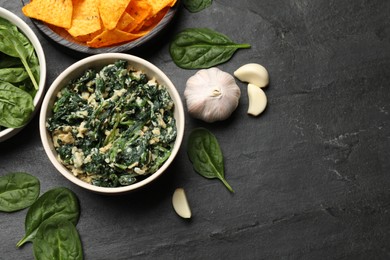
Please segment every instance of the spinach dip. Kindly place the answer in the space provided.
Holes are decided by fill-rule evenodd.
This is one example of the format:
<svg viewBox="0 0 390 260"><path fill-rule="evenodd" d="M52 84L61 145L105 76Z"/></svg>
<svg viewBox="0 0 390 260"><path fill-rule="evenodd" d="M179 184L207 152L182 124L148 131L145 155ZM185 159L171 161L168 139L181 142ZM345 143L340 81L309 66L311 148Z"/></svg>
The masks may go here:
<svg viewBox="0 0 390 260"><path fill-rule="evenodd" d="M145 73L131 68L126 61L119 60L114 63L106 66L99 71L89 69L80 77L70 82L58 93L53 108L52 115L46 123L47 128L51 135L56 152L61 163L67 167L79 179L97 186L108 187L127 186L143 179L157 171L170 155L177 135L176 122L174 116L174 104L166 88L158 83L154 78L150 78Z"/></svg>

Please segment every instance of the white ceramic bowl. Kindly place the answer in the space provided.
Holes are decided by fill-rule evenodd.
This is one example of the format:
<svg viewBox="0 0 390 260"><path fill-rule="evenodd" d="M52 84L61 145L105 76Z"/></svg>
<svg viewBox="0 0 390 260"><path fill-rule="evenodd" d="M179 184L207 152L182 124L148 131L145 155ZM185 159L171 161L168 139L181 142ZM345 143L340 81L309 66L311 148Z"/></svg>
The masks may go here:
<svg viewBox="0 0 390 260"><path fill-rule="evenodd" d="M59 75L48 89L47 93L42 103L39 122L40 134L44 149L51 162L62 175L70 181L79 186L88 190L104 194L119 194L135 190L146 185L160 176L168 167L171 164L179 150L183 138L185 118L183 105L179 94L171 81L159 68L147 61L138 57L132 55L120 53L107 53L90 56L75 63L69 67ZM52 107L58 93L71 79L75 79L83 74L85 70L91 68L100 69L105 65L111 64L120 59L128 61L129 64L136 69L144 71L149 77L155 77L159 83L165 86L169 92L172 99L175 105L174 116L176 120L177 132L177 137L171 155L159 169L144 180L135 183L128 186L118 187L98 187L83 181L76 177L61 163L57 159L57 154L54 148L51 136L46 127L47 119L51 117L52 113Z"/></svg>
<svg viewBox="0 0 390 260"><path fill-rule="evenodd" d="M33 100L33 103L35 107L34 111L30 117L30 120L34 116L39 109L41 103L45 92L46 72L46 62L44 52L40 43L37 37L31 28L20 18L16 15L9 11L5 9L0 7L0 17L1 17L9 21L18 27L21 32L25 34L25 35L30 41L34 47L40 64L40 73L39 88ZM20 131L23 127L18 128L8 128L0 131L0 142L4 141L10 138Z"/></svg>

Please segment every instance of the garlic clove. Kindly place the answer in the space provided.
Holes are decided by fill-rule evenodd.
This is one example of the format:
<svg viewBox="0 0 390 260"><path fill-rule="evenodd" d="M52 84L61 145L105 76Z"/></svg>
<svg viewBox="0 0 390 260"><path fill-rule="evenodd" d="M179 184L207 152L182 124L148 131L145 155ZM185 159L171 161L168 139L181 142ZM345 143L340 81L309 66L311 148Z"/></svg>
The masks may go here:
<svg viewBox="0 0 390 260"><path fill-rule="evenodd" d="M185 192L183 188L177 188L174 192L172 199L173 208L178 215L183 218L191 218L191 212Z"/></svg>
<svg viewBox="0 0 390 260"><path fill-rule="evenodd" d="M265 92L259 87L253 84L248 84L247 91L248 93L249 105L247 113L251 115L256 116L260 115L265 109L267 105L267 98Z"/></svg>
<svg viewBox="0 0 390 260"><path fill-rule="evenodd" d="M234 76L240 80L240 81L250 83L262 88L263 87L267 86L269 83L269 76L268 72L265 67L259 64L255 63L249 63L242 66L235 71L234 72Z"/></svg>

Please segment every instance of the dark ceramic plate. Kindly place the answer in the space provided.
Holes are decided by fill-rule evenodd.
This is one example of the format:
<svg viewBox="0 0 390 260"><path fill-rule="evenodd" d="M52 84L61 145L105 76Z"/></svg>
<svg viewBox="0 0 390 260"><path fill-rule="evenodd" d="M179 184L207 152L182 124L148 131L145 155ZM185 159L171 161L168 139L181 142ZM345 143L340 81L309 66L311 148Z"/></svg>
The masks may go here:
<svg viewBox="0 0 390 260"><path fill-rule="evenodd" d="M170 22L173 18L179 8L179 0L177 1L174 6L170 8L163 18L161 20L149 33L144 36L130 42L119 45L109 47L95 48L91 48L81 43L74 41L71 36L64 31L60 31L54 30L46 24L40 21L35 19L31 19L34 24L44 35L58 44L74 51L89 54L93 54L113 52L125 52L140 46L158 35ZM23 5L25 5L31 1L29 0L21 0Z"/></svg>

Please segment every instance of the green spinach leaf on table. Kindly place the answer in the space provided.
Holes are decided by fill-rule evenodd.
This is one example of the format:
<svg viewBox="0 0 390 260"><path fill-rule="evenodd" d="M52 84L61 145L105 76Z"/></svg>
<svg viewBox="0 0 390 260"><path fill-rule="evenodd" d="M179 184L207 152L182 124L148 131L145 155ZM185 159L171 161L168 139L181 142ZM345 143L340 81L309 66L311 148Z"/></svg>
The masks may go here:
<svg viewBox="0 0 390 260"><path fill-rule="evenodd" d="M199 12L205 9L211 5L213 1L211 0L183 0L183 4L186 9L193 13Z"/></svg>
<svg viewBox="0 0 390 260"><path fill-rule="evenodd" d="M76 228L73 223L66 219L62 218L54 218L43 221L36 233L33 245L33 250L35 259L44 260L62 259L71 260L79 260L83 259L83 253L82 246L79 234Z"/></svg>
<svg viewBox="0 0 390 260"><path fill-rule="evenodd" d="M186 69L209 68L228 61L238 49L252 47L248 44L238 44L233 42L230 38L225 35L207 28L188 28L177 34L171 43L169 48L171 57L177 66Z"/></svg>
<svg viewBox="0 0 390 260"><path fill-rule="evenodd" d="M20 210L26 208L30 206L35 202L39 195L40 189L40 184L39 180L35 177L27 173L19 172L11 173L0 177L0 211L7 212L12 212Z"/></svg>
<svg viewBox="0 0 390 260"><path fill-rule="evenodd" d="M204 177L212 179L215 178L221 180L226 187L230 192L234 192L232 188L228 183L225 178L224 173L224 158L217 139L210 131L204 128L195 128L190 134L188 141L188 146L187 151L189 158L192 163L195 170L197 172Z"/></svg>
<svg viewBox="0 0 390 260"><path fill-rule="evenodd" d="M35 201L29 209L26 216L25 223L25 235L17 244L18 248L28 241L33 241L36 235L37 231L42 223L47 220L52 219L62 218L67 220L76 225L78 221L80 213L79 202L76 195L70 190L64 187L52 189L46 192L40 197Z"/></svg>

